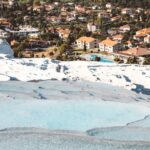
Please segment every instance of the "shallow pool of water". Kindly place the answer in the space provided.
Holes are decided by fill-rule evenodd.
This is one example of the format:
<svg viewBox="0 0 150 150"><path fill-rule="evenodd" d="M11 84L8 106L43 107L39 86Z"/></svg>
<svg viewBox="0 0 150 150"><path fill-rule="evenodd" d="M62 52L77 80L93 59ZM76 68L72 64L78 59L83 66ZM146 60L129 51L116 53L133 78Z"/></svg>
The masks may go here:
<svg viewBox="0 0 150 150"><path fill-rule="evenodd" d="M149 114L150 114L150 110L146 107L139 106L131 104L126 104L114 102L92 101L56 101L58 100L52 101L40 101L42 100L36 101L23 101L16 100L12 101L0 101L0 128L19 127L37 127L53 129L66 130L74 130L85 131L89 129L100 127L105 127L125 125L126 124L133 121L138 120Z"/></svg>

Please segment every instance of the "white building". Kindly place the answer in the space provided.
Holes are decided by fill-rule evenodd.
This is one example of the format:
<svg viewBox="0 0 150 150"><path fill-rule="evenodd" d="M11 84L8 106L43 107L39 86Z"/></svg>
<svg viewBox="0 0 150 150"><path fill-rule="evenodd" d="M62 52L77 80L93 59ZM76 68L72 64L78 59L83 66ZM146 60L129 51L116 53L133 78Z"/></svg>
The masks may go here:
<svg viewBox="0 0 150 150"><path fill-rule="evenodd" d="M120 44L119 43L108 38L107 39L99 43L99 47L100 51L105 51L111 53L115 52L119 50L120 50Z"/></svg>
<svg viewBox="0 0 150 150"><path fill-rule="evenodd" d="M0 30L0 38L4 39L9 37L9 34L5 31L1 29Z"/></svg>
<svg viewBox="0 0 150 150"><path fill-rule="evenodd" d="M61 28L57 28L57 31L60 38L65 40L68 39L69 36L71 32L70 29L65 28L67 29Z"/></svg>
<svg viewBox="0 0 150 150"><path fill-rule="evenodd" d="M148 36L144 37L144 42L149 44L150 42L150 35L146 35Z"/></svg>
<svg viewBox="0 0 150 150"><path fill-rule="evenodd" d="M90 37L83 36L85 37L80 37L80 38L76 40L77 47L83 49L86 47L86 49L88 49L97 48L98 46L98 40L94 38Z"/></svg>
<svg viewBox="0 0 150 150"><path fill-rule="evenodd" d="M130 26L127 24L122 26L119 28L119 29L121 33L123 33L127 32L131 30Z"/></svg>
<svg viewBox="0 0 150 150"><path fill-rule="evenodd" d="M121 13L125 15L128 14L128 15L132 15L133 13L133 9L129 8L126 8L122 9Z"/></svg>
<svg viewBox="0 0 150 150"><path fill-rule="evenodd" d="M112 8L112 4L111 3L107 3L106 6L107 10L108 9Z"/></svg>
<svg viewBox="0 0 150 150"><path fill-rule="evenodd" d="M88 23L87 26L87 30L90 32L95 32L98 28L98 26L96 24L92 23Z"/></svg>
<svg viewBox="0 0 150 150"><path fill-rule="evenodd" d="M15 31L17 30L14 30L6 29L7 31L15 35L22 36L27 36L29 34L34 34L32 33L36 34L37 33L38 34L39 33L39 29L37 28L36 28L29 26L21 26L20 25L19 30Z"/></svg>

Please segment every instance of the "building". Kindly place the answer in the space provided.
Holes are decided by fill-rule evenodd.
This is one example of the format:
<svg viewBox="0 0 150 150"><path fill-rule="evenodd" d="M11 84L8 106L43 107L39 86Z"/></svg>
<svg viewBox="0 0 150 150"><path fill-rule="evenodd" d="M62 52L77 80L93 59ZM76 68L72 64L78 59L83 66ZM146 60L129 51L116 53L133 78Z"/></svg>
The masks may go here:
<svg viewBox="0 0 150 150"><path fill-rule="evenodd" d="M98 18L103 18L110 19L111 15L111 14L105 11L100 11L98 14Z"/></svg>
<svg viewBox="0 0 150 150"><path fill-rule="evenodd" d="M82 36L84 37L80 37L80 38L76 40L77 47L83 49L86 47L86 49L98 48L98 40L94 38L90 37Z"/></svg>
<svg viewBox="0 0 150 150"><path fill-rule="evenodd" d="M107 32L108 34L112 36L112 35L116 35L118 33L118 29L116 28L110 28L112 29L108 29Z"/></svg>
<svg viewBox="0 0 150 150"><path fill-rule="evenodd" d="M68 38L71 32L70 29L57 28L57 30L59 37L65 40Z"/></svg>
<svg viewBox="0 0 150 150"><path fill-rule="evenodd" d="M117 15L119 16L116 16L111 18L111 22L113 22L117 21L121 19L121 16Z"/></svg>
<svg viewBox="0 0 150 150"><path fill-rule="evenodd" d="M123 33L127 32L131 30L130 26L127 24L122 26L119 28L119 29L121 33Z"/></svg>
<svg viewBox="0 0 150 150"><path fill-rule="evenodd" d="M120 50L121 46L117 41L114 41L108 38L107 39L99 43L99 47L100 51L105 51L110 53L114 52L118 52L116 51Z"/></svg>
<svg viewBox="0 0 150 150"><path fill-rule="evenodd" d="M133 48L131 48L127 50L118 52L118 54L127 56L128 57L145 57L150 56L150 50L146 49L148 48L135 47Z"/></svg>
<svg viewBox="0 0 150 150"><path fill-rule="evenodd" d="M85 13L86 11L85 7L83 7L80 5L75 5L75 11L82 13Z"/></svg>
<svg viewBox="0 0 150 150"><path fill-rule="evenodd" d="M35 28L31 26L25 26L27 25L23 26L19 26L19 30L14 30L6 29L6 31L14 35L20 36L24 37L30 34L39 34L39 32L40 32L38 28Z"/></svg>
<svg viewBox="0 0 150 150"><path fill-rule="evenodd" d="M87 26L87 30L90 32L94 32L98 29L98 25L94 23L88 23Z"/></svg>
<svg viewBox="0 0 150 150"><path fill-rule="evenodd" d="M108 9L112 8L112 4L111 3L107 3L106 6L107 10Z"/></svg>
<svg viewBox="0 0 150 150"><path fill-rule="evenodd" d="M145 35L150 34L150 28L143 28L145 29L138 30L136 33L136 35Z"/></svg>
<svg viewBox="0 0 150 150"><path fill-rule="evenodd" d="M145 37L149 36L150 34L150 28L143 28L145 29L138 30L134 36L134 38L135 40L144 41ZM147 39L146 40L147 42Z"/></svg>
<svg viewBox="0 0 150 150"><path fill-rule="evenodd" d="M4 39L9 37L10 35L5 31L1 29L0 30L0 38Z"/></svg>
<svg viewBox="0 0 150 150"><path fill-rule="evenodd" d="M150 35L146 35L148 36L144 37L144 42L149 44L150 42Z"/></svg>
<svg viewBox="0 0 150 150"><path fill-rule="evenodd" d="M132 15L133 13L133 9L129 8L126 8L122 9L121 13L125 15Z"/></svg>
<svg viewBox="0 0 150 150"><path fill-rule="evenodd" d="M50 20L52 23L56 23L56 24L61 22L61 17L59 16L52 16L51 15Z"/></svg>
<svg viewBox="0 0 150 150"><path fill-rule="evenodd" d="M131 41L126 41L128 42L124 43L125 46L129 48L132 48L133 45Z"/></svg>
<svg viewBox="0 0 150 150"><path fill-rule="evenodd" d="M11 25L10 21L8 19L4 18L0 18L0 26L6 27L10 27Z"/></svg>
<svg viewBox="0 0 150 150"><path fill-rule="evenodd" d="M122 34L118 34L112 37L114 41L116 41L120 43L121 43L124 37Z"/></svg>

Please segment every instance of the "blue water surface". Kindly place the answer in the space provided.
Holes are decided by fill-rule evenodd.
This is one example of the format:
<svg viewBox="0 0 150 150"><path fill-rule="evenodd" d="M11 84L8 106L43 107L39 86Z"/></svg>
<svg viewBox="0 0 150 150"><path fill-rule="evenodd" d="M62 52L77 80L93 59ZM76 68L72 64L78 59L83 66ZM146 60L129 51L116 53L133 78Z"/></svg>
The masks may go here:
<svg viewBox="0 0 150 150"><path fill-rule="evenodd" d="M106 58L100 55L93 54L92 56L91 54L91 60L95 60L95 59L97 56L101 58L100 62L109 63L115 63L113 61Z"/></svg>
<svg viewBox="0 0 150 150"><path fill-rule="evenodd" d="M125 125L126 123L135 121L145 117L146 115L150 114L150 110L147 108L134 105L130 104L125 104L113 102L109 102L87 101L56 101L58 100L52 101L27 101L16 100L12 101L0 101L0 129L14 127L36 127L52 129L67 130L74 130L85 131L89 129L100 127L116 126Z"/></svg>

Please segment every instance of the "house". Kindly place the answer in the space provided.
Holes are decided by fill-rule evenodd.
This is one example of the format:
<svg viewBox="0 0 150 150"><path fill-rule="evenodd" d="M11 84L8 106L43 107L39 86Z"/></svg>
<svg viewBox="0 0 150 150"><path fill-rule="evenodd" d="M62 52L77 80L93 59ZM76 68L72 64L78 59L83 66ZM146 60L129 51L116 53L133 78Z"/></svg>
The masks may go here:
<svg viewBox="0 0 150 150"><path fill-rule="evenodd" d="M150 35L146 35L148 36L144 37L144 42L149 44L150 42Z"/></svg>
<svg viewBox="0 0 150 150"><path fill-rule="evenodd" d="M150 35L150 28L143 28L145 29L138 30L136 33L136 35L134 35L134 39L137 40L145 41L144 40L144 39L146 36Z"/></svg>
<svg viewBox="0 0 150 150"><path fill-rule="evenodd" d="M28 36L28 38L34 39L38 39L40 35L39 33L29 33Z"/></svg>
<svg viewBox="0 0 150 150"><path fill-rule="evenodd" d="M100 51L106 51L110 53L115 52L121 49L119 48L121 47L119 43L110 39L111 38L107 38L107 39L102 41L102 42L99 43L99 47Z"/></svg>
<svg viewBox="0 0 150 150"><path fill-rule="evenodd" d="M11 24L9 20L5 18L0 18L0 26L9 27L11 26Z"/></svg>
<svg viewBox="0 0 150 150"><path fill-rule="evenodd" d="M118 29L116 28L110 28L112 29L108 29L107 32L108 34L113 35L117 34L118 33Z"/></svg>
<svg viewBox="0 0 150 150"><path fill-rule="evenodd" d="M107 9L108 14L109 13L112 13L114 9L115 8L111 8Z"/></svg>
<svg viewBox="0 0 150 150"><path fill-rule="evenodd" d="M127 24L122 26L119 28L119 29L121 33L123 33L127 32L131 30L130 26Z"/></svg>
<svg viewBox="0 0 150 150"><path fill-rule="evenodd" d="M53 23L60 23L61 21L61 17L55 16L51 16L50 19L52 22Z"/></svg>
<svg viewBox="0 0 150 150"><path fill-rule="evenodd" d="M118 34L112 37L113 40L118 42L121 43L124 37L122 34Z"/></svg>
<svg viewBox="0 0 150 150"><path fill-rule="evenodd" d="M150 34L150 28L143 28L145 29L138 30L136 33L136 35L145 35Z"/></svg>
<svg viewBox="0 0 150 150"><path fill-rule="evenodd" d="M33 11L35 11L40 12L42 8L42 6L40 5L34 5L33 7Z"/></svg>
<svg viewBox="0 0 150 150"><path fill-rule="evenodd" d="M59 37L65 40L68 38L71 32L70 29L57 28L57 30Z"/></svg>
<svg viewBox="0 0 150 150"><path fill-rule="evenodd" d="M49 45L49 42L44 40L38 39L28 39L27 44L27 48L26 46L27 49L26 50L32 51L36 51L41 48L42 48L43 51L45 47L46 49Z"/></svg>
<svg viewBox="0 0 150 150"><path fill-rule="evenodd" d="M9 37L10 36L9 33L8 33L5 31L1 29L0 30L0 38L4 39Z"/></svg>
<svg viewBox="0 0 150 150"><path fill-rule="evenodd" d="M90 32L94 32L98 29L98 25L94 23L88 23L87 26L87 30Z"/></svg>
<svg viewBox="0 0 150 150"><path fill-rule="evenodd" d="M112 8L112 4L111 3L107 3L106 6L107 10L108 9Z"/></svg>
<svg viewBox="0 0 150 150"><path fill-rule="evenodd" d="M11 6L15 5L16 1L14 0L8 0L9 5Z"/></svg>
<svg viewBox="0 0 150 150"><path fill-rule="evenodd" d="M62 7L61 8L61 12L64 11L66 12L68 8L64 6Z"/></svg>
<svg viewBox="0 0 150 150"><path fill-rule="evenodd" d="M13 39L13 40L10 41L11 48L12 47L13 47L19 44L19 42Z"/></svg>
<svg viewBox="0 0 150 150"><path fill-rule="evenodd" d="M100 11L98 14L98 18L104 18L109 19L111 16L111 14L105 11Z"/></svg>
<svg viewBox="0 0 150 150"><path fill-rule="evenodd" d="M128 47L128 48L132 48L132 42L131 41L127 41L124 45Z"/></svg>
<svg viewBox="0 0 150 150"><path fill-rule="evenodd" d="M116 16L111 18L111 22L113 22L117 21L121 19L121 16Z"/></svg>
<svg viewBox="0 0 150 150"><path fill-rule="evenodd" d="M87 21L87 17L81 16L77 18L79 19L78 20L82 22L86 22Z"/></svg>
<svg viewBox="0 0 150 150"><path fill-rule="evenodd" d="M125 15L132 15L133 13L133 9L129 8L126 8L122 9L121 13Z"/></svg>
<svg viewBox="0 0 150 150"><path fill-rule="evenodd" d="M80 6L82 5L75 5L75 11L82 13L85 13L86 10L85 7Z"/></svg>
<svg viewBox="0 0 150 150"><path fill-rule="evenodd" d="M118 54L124 55L130 57L145 57L150 56L150 50L146 49L148 48L135 47L133 48L131 48L127 50L118 52Z"/></svg>
<svg viewBox="0 0 150 150"><path fill-rule="evenodd" d="M29 34L34 34L32 33L37 34L39 34L39 29L37 28L31 27L33 26L26 25L24 26L19 26L19 30L14 30L6 29L6 31L14 35L21 36L25 37L26 36Z"/></svg>
<svg viewBox="0 0 150 150"><path fill-rule="evenodd" d="M88 49L97 48L98 46L98 40L94 38L90 37L82 36L84 37L80 37L80 38L76 40L77 47L83 49L86 47L86 49Z"/></svg>
<svg viewBox="0 0 150 150"><path fill-rule="evenodd" d="M45 4L44 6L46 11L48 12L54 9L54 5L49 4Z"/></svg>
<svg viewBox="0 0 150 150"><path fill-rule="evenodd" d="M137 8L136 11L138 13L140 13L144 11L144 9L142 8Z"/></svg>
<svg viewBox="0 0 150 150"><path fill-rule="evenodd" d="M76 18L70 15L69 14L66 18L66 21L71 22L71 21L75 21L76 19Z"/></svg>
<svg viewBox="0 0 150 150"><path fill-rule="evenodd" d="M143 41L144 41L144 39L145 35L143 34L136 34L138 35L134 35L133 38L134 40Z"/></svg>

